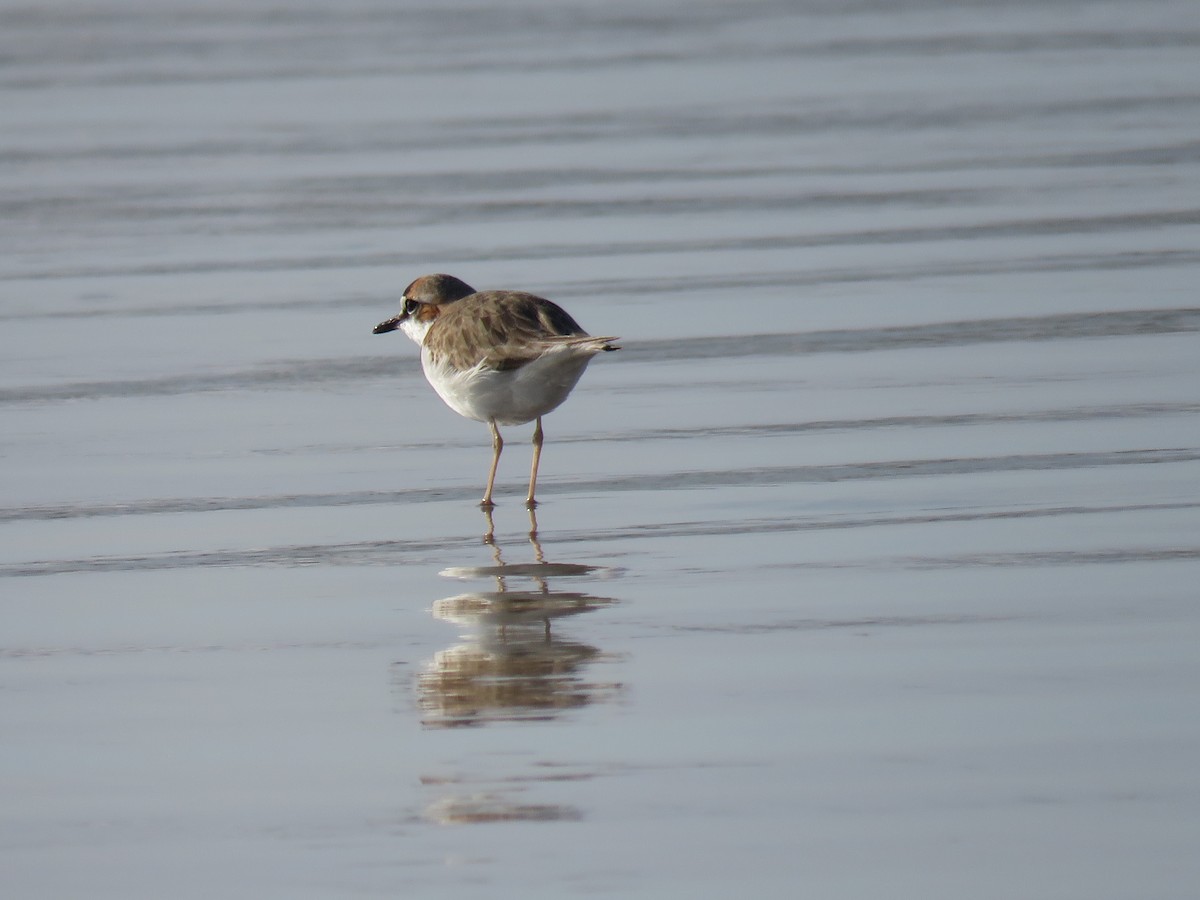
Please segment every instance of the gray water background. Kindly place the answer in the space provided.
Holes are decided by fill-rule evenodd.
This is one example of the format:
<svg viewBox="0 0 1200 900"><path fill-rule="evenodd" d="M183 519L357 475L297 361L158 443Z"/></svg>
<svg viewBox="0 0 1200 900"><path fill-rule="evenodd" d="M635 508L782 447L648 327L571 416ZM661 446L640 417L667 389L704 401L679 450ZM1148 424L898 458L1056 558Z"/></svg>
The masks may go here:
<svg viewBox="0 0 1200 900"><path fill-rule="evenodd" d="M1198 882L1200 617L1200 22L1194 2L713 2L316 3L0 2L0 880L8 897L619 897L1190 898ZM477 507L489 454L486 428L451 414L424 383L410 342L370 334L414 276L434 271L554 297L594 333L622 335L624 350L596 360L567 404L547 418L536 541L522 505L529 429L509 429L492 533Z"/></svg>

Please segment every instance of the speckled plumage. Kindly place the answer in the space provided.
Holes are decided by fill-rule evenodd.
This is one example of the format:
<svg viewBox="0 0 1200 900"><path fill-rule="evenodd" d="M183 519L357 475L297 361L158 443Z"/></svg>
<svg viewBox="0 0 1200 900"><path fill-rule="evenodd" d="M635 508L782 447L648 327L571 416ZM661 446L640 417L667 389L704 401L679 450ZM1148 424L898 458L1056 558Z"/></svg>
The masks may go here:
<svg viewBox="0 0 1200 900"><path fill-rule="evenodd" d="M564 345L594 341L571 316L551 301L524 292L486 291L477 293L443 307L433 328L428 333L423 344L434 358L458 369L468 369L479 364L502 371L517 369L551 350Z"/></svg>
<svg viewBox="0 0 1200 900"><path fill-rule="evenodd" d="M612 337L589 336L567 312L549 300L522 291L476 291L453 275L433 274L416 279L403 292L401 313L375 327L374 334L400 329L421 346L422 367L427 379L446 404L463 416L488 423L492 431L494 456L482 505L489 508L496 468L503 443L496 425L520 424L535 420L533 465L527 502L532 508L542 441L541 417L563 403L595 354L618 349Z"/></svg>

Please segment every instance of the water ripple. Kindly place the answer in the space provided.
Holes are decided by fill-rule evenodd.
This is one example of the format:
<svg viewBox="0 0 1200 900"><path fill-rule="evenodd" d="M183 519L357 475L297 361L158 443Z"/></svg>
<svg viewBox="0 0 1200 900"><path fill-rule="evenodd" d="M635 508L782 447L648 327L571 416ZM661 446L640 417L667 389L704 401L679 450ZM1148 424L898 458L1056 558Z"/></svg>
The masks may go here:
<svg viewBox="0 0 1200 900"><path fill-rule="evenodd" d="M0 565L0 577L25 577L85 572L94 573L224 567L282 567L387 565L428 563L432 557L469 553L479 543L475 537L445 536L422 540L394 540L168 552L132 555L38 560ZM928 511L905 515L886 514L855 516L793 516L732 521L721 519L628 526L605 530L565 531L555 534L555 544L588 543L704 536L782 534L796 532L888 527L1013 519L1076 518L1090 515L1197 509L1200 501L1037 508L974 509L967 511ZM1078 551L1040 551L1006 554L973 554L939 557L929 556L850 562L788 564L792 567L898 566L912 568L1015 565L1059 565L1147 560L1186 560L1200 557L1200 548L1169 547L1165 548L1113 548Z"/></svg>
<svg viewBox="0 0 1200 900"><path fill-rule="evenodd" d="M673 360L701 360L825 353L842 353L1009 342L1072 340L1102 337L1192 332L1200 330L1200 308L1175 308L941 322L920 325L749 335L726 335L625 342L626 359L657 363ZM153 378L27 386L0 390L0 404L25 404L54 401L171 395L252 388L311 388L319 384L417 373L416 357L372 356L335 359L283 361L266 366L224 373L194 373Z"/></svg>

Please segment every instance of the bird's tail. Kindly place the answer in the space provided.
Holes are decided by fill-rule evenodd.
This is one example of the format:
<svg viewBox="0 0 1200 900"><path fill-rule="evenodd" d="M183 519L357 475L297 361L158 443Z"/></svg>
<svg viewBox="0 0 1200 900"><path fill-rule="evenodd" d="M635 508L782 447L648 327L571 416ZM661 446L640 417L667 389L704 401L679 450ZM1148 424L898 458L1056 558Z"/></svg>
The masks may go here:
<svg viewBox="0 0 1200 900"><path fill-rule="evenodd" d="M556 339L553 343L558 343L576 350L595 353L605 351L613 351L621 349L619 345L612 343L620 339L613 336L574 335Z"/></svg>

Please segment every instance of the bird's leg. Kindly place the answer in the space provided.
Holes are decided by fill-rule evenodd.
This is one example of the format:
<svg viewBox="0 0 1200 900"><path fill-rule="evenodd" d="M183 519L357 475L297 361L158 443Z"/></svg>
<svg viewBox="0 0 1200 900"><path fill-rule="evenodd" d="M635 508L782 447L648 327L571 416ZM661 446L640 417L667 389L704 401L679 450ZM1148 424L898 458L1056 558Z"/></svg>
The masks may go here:
<svg viewBox="0 0 1200 900"><path fill-rule="evenodd" d="M503 446L503 442L494 419L490 419L488 423L492 434L493 457L484 496L480 504L483 509L490 509L495 506L491 498L499 460Z"/></svg>
<svg viewBox="0 0 1200 900"><path fill-rule="evenodd" d="M535 491L540 458L543 442L543 433L540 415L537 419L532 438L533 449L531 473L528 496L526 503L527 508L532 509L536 506Z"/></svg>

